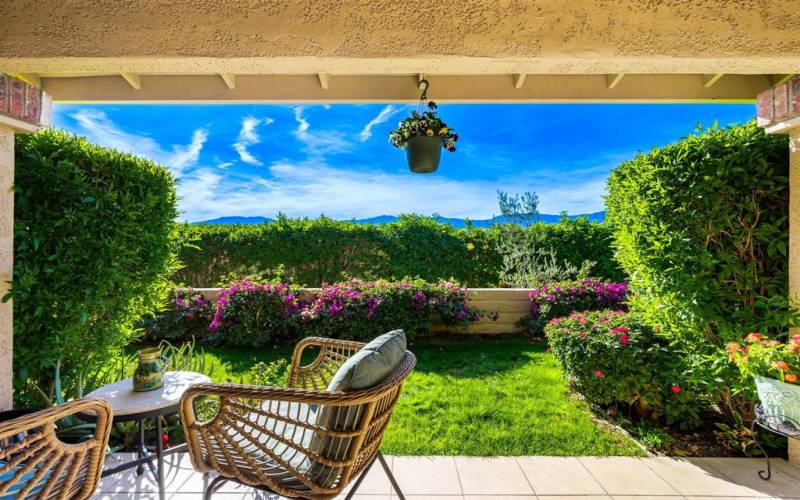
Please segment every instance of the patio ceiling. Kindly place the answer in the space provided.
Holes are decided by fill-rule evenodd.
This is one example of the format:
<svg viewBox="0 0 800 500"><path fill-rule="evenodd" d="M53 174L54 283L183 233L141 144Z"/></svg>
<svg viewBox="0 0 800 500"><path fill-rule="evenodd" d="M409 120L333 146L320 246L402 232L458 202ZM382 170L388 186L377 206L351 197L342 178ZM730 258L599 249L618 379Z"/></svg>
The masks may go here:
<svg viewBox="0 0 800 500"><path fill-rule="evenodd" d="M658 2L639 0L567 2L556 0L517 2L443 0L420 7L394 0L258 2L181 2L154 0L123 4L74 0L16 1L0 3L0 70L36 83L60 102L147 101L343 102L412 101L418 96L415 83L421 74L430 79L433 98L451 102L672 102L753 101L758 92L800 71L800 47L797 43L800 15L793 0L734 2L673 0Z"/></svg>

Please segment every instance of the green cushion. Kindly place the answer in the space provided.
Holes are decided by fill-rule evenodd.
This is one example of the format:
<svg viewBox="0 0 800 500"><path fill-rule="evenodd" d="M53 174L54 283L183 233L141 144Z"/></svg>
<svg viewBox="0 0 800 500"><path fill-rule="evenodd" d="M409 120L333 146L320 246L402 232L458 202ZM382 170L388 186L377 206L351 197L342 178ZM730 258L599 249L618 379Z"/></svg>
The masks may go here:
<svg viewBox="0 0 800 500"><path fill-rule="evenodd" d="M372 387L385 379L401 362L405 354L407 345L404 330L395 330L375 338L359 351L342 364L327 387L328 391L342 392Z"/></svg>

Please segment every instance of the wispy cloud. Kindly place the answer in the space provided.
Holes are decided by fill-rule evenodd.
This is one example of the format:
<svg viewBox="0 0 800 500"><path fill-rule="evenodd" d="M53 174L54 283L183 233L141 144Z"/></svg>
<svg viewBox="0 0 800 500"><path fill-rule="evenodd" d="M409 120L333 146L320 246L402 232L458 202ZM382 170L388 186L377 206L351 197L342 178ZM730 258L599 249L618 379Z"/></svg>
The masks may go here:
<svg viewBox="0 0 800 500"><path fill-rule="evenodd" d="M359 139L363 142L367 141L372 136L372 128L375 126L385 122L400 110L391 105L388 105L382 109L377 116L376 116L366 124L359 134Z"/></svg>
<svg viewBox="0 0 800 500"><path fill-rule="evenodd" d="M263 165L263 163L252 155L247 148L252 145L258 144L262 141L255 128L260 124L269 125L275 121L271 118L259 119L251 116L247 116L242 119L242 123L237 142L232 145L243 162L254 165Z"/></svg>
<svg viewBox="0 0 800 500"><path fill-rule="evenodd" d="M78 123L79 132L87 136L90 141L101 145L148 158L169 168L176 177L180 177L186 169L197 163L203 147L208 137L207 129L201 128L194 129L190 143L185 145L173 145L171 151L165 151L153 138L124 131L102 111L93 109L81 109L70 116Z"/></svg>
<svg viewBox="0 0 800 500"><path fill-rule="evenodd" d="M513 192L527 189L540 191L542 210L547 213L557 213L561 210L577 213L602 210L605 179L578 180L568 186L556 187L550 181L531 176L508 178L495 181L461 180L444 177L386 173L378 170L357 170L337 168L318 158L310 158L301 162L279 161L268 166L269 177L246 175L222 175L212 169L199 169L181 182L183 218L189 221L206 220L229 215L254 216L274 216L279 212L292 216L314 216L322 214L339 219L362 218L385 214L414 213L428 214L439 213L446 216L480 218L487 218L497 214L496 189ZM544 192L540 189L549 186Z"/></svg>
<svg viewBox="0 0 800 500"><path fill-rule="evenodd" d="M340 153L350 150L352 146L351 142L347 140L345 134L340 131L334 130L327 130L311 131L311 125L307 118L302 114L304 110L302 106L298 106L294 108L294 117L298 125L294 132L294 136L300 141L305 144L304 152L313 156L320 156L330 153Z"/></svg>

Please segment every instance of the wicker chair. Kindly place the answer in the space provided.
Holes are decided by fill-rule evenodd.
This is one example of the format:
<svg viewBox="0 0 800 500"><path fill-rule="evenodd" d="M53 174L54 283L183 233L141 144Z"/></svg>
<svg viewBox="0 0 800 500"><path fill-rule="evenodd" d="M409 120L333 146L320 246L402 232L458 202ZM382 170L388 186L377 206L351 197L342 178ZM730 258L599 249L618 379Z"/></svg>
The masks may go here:
<svg viewBox="0 0 800 500"><path fill-rule="evenodd" d="M417 362L414 355L407 351L399 367L382 382L371 388L346 392L329 392L324 389L341 364L366 344L323 338L307 338L298 343L293 353L288 388L224 384L204 384L192 386L182 398L180 410L192 463L197 470L206 473L215 471L219 474L206 488L205 499L210 498L223 482L230 480L272 493L294 498L327 499L338 495L354 478L358 477L348 496L352 496L374 461L378 460L386 471L398 495L403 498L398 486L379 450L381 440L404 381ZM195 400L203 396L219 396L218 414L206 422L198 422L195 410ZM300 362L305 349L312 346L320 349L316 359L305 367Z"/></svg>
<svg viewBox="0 0 800 500"><path fill-rule="evenodd" d="M112 423L112 411L107 402L98 399L86 398L22 416L0 423L0 499L87 499L93 495L100 480ZM89 439L76 444L63 443L56 435L56 421L79 413L96 415L96 433Z"/></svg>

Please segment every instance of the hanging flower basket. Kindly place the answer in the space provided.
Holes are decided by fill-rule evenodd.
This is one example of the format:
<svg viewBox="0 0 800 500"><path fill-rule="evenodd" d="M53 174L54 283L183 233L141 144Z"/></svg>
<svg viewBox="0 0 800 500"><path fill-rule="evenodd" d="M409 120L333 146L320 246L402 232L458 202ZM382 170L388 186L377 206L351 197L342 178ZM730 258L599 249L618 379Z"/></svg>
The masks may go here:
<svg viewBox="0 0 800 500"><path fill-rule="evenodd" d="M431 173L437 170L440 160L442 147L450 152L456 152L455 143L458 139L458 135L438 116L436 103L432 101L427 101L427 110L424 111L427 94L427 81L423 80L424 89L421 97L419 109L413 111L409 117L399 122L398 128L391 132L389 138L390 143L396 147L406 149L408 165L411 171L417 173Z"/></svg>

